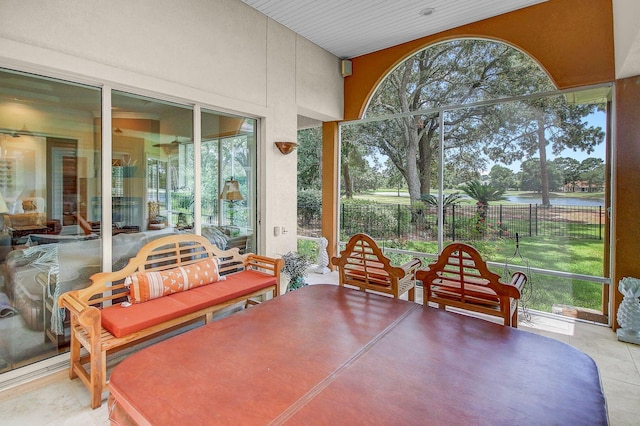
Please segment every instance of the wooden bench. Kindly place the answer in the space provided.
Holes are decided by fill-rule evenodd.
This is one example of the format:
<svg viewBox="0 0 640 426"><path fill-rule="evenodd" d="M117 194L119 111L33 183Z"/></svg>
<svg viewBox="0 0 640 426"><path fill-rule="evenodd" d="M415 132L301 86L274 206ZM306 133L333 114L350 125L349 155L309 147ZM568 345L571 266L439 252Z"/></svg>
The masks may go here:
<svg viewBox="0 0 640 426"><path fill-rule="evenodd" d="M471 246L460 243L453 243L444 249L435 263L430 264L427 269L416 272L417 279L423 282L424 302L425 306L430 302L437 303L440 309L444 309L449 306L503 318L504 324L517 328L518 301L520 297L520 293L527 280L526 274L516 271L512 276L510 283L500 283L500 276L490 271L478 252Z"/></svg>
<svg viewBox="0 0 640 426"><path fill-rule="evenodd" d="M392 295L397 299L407 291L409 301L415 301L415 273L421 265L421 261L416 258L400 266L392 266L390 259L385 256L372 238L364 233L352 235L344 250L340 252L340 257L332 257L331 262L339 269L339 286L349 285L357 287L362 290L368 290Z"/></svg>
<svg viewBox="0 0 640 426"><path fill-rule="evenodd" d="M204 319L205 323L211 321L214 313L232 305L266 298L270 294L274 297L279 296L279 277L283 264L282 259L273 259L253 254L241 255L237 249L222 251L201 236L183 234L164 237L148 243L119 271L98 273L91 276L92 284L86 288L65 293L59 299L59 306L70 311L70 378L79 377L91 393L91 407L95 409L102 404L102 392L108 389L106 370L107 355L142 341L181 327L189 323ZM156 288L166 288L166 276L175 277L175 273L187 277L183 289L139 303L127 303L140 299L142 284L137 284L145 280L161 282ZM220 280L203 286L201 280L191 288L193 277L202 278L201 265L206 264L209 268L212 263L218 263L216 279ZM125 279L130 282L132 277L136 277L132 285L125 285ZM88 353L81 356L81 347Z"/></svg>

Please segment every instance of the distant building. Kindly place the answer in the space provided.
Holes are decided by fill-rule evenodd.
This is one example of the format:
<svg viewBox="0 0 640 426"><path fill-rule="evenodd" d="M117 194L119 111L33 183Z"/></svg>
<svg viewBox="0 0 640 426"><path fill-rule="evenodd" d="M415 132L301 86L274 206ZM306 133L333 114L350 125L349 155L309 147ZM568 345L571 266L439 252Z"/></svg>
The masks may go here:
<svg viewBox="0 0 640 426"><path fill-rule="evenodd" d="M597 192L604 191L604 184L600 183L591 183L590 185L588 181L575 181L563 185L562 190L564 192Z"/></svg>

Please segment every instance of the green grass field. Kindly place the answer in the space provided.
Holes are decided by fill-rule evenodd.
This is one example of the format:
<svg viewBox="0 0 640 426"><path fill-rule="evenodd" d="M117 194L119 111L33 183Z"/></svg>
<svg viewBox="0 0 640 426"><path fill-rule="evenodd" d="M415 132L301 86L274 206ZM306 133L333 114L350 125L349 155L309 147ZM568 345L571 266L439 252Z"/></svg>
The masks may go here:
<svg viewBox="0 0 640 426"><path fill-rule="evenodd" d="M400 190L400 195L397 195L399 190L390 188L382 188L373 192L354 195L354 199L370 200L383 204L394 204L409 205L410 203L406 188ZM584 192L562 193L559 192L550 194L554 197L565 197L589 199L604 199L604 192L594 192L588 193ZM525 191L506 191L505 196L535 197L539 197L539 194ZM465 205L475 205L475 200L466 198L461 200L460 204ZM506 205L515 204L505 200L498 202L492 202L492 204L502 204ZM457 192L463 193L461 191L445 190L445 194Z"/></svg>
<svg viewBox="0 0 640 426"><path fill-rule="evenodd" d="M581 239L569 237L531 236L520 237L518 257L514 239L500 239L467 241L480 252L485 259L504 265L509 258L509 264L525 266L527 260L529 266L533 268L599 277L603 277L604 253L604 239ZM532 273L522 300L526 307L550 313L554 305L565 305L598 310L602 310L602 285L595 282L559 277L541 273ZM437 253L437 243L428 241L407 241L389 240L378 242L383 247L433 254ZM408 196L387 195L398 190L384 189L376 192L384 195L370 194L360 195L355 198L373 200L379 203L409 205ZM300 241L298 247L299 252L307 255L311 261L316 261L316 243L308 241ZM572 197L602 198L603 193L574 193L565 195ZM399 264L411 259L408 255L390 254L394 264ZM532 195L529 193L509 192L509 195ZM505 267L492 268L502 275ZM429 263L433 259L425 259L425 263ZM475 203L472 199L466 202Z"/></svg>
<svg viewBox="0 0 640 426"><path fill-rule="evenodd" d="M479 250L485 259L504 265L516 265L525 268L528 262L529 267L595 276L599 277L603 276L603 256L604 245L602 241L594 240L558 239L547 237L522 238L519 247L519 255L516 255L514 240L506 239L490 241L474 241L469 243ZM523 304L529 308L545 312L552 312L553 305L565 305L602 311L602 285L594 282L553 276L540 273L529 273L529 280L522 299ZM417 242L379 241L379 244L385 247L433 254L437 252L437 244L433 242ZM315 262L317 254L317 245L312 241L299 240L297 250L311 261ZM388 254L394 264L400 264L410 260L411 255ZM491 268L497 273L504 276L505 266ZM431 262L432 258L424 258L425 265Z"/></svg>

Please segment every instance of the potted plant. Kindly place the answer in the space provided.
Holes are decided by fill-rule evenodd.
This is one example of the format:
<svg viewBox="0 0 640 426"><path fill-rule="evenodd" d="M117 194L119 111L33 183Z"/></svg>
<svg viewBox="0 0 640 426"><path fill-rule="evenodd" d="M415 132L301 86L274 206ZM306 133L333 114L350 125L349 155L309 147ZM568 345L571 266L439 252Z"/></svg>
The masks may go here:
<svg viewBox="0 0 640 426"><path fill-rule="evenodd" d="M281 257L284 261L284 265L282 272L289 277L290 281L287 287L287 291L291 291L307 285L305 279L310 262L302 256L297 253L290 251Z"/></svg>

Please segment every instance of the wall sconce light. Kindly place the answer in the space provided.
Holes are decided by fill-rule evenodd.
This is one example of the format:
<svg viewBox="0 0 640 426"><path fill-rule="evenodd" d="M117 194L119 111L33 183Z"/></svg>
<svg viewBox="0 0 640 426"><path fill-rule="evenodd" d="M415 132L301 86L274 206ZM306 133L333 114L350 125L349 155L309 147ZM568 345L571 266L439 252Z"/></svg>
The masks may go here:
<svg viewBox="0 0 640 426"><path fill-rule="evenodd" d="M294 142L275 142L276 146L283 155L286 155L290 153L296 148L297 148L298 144Z"/></svg>

